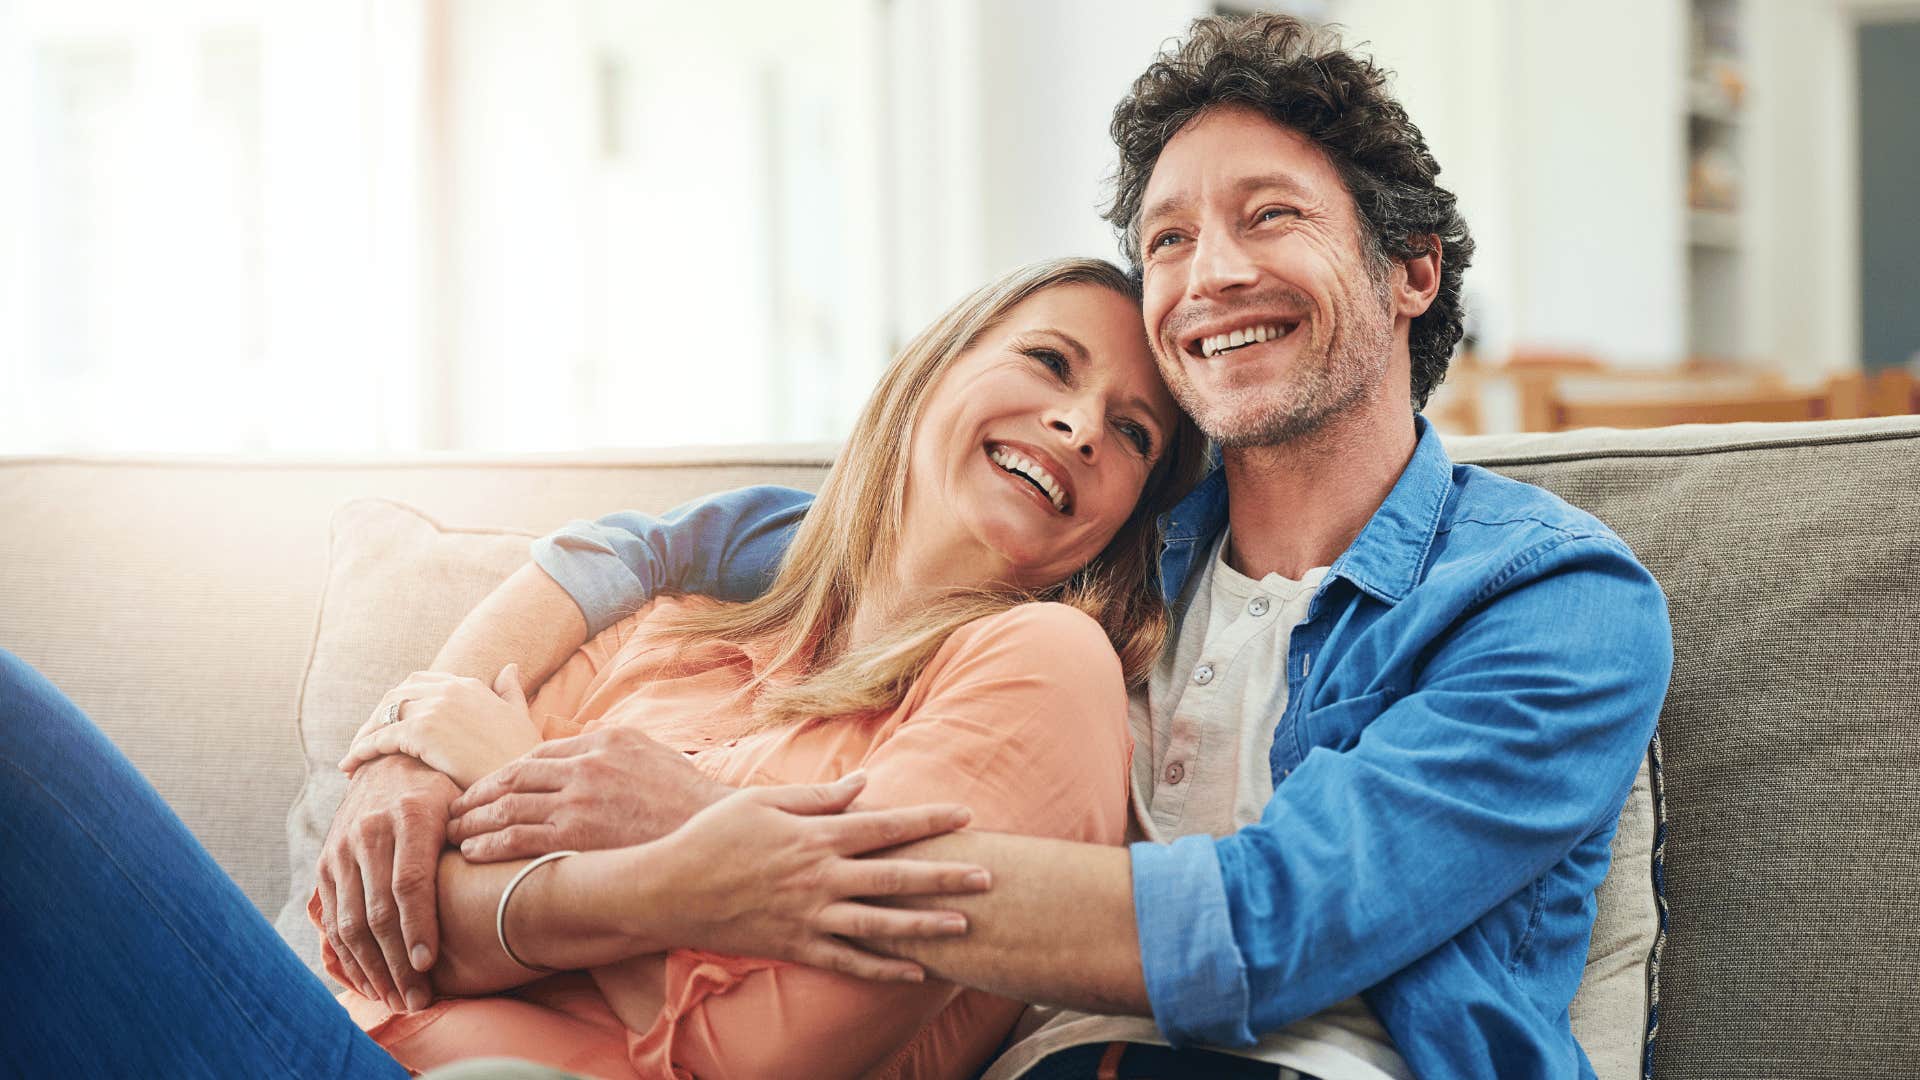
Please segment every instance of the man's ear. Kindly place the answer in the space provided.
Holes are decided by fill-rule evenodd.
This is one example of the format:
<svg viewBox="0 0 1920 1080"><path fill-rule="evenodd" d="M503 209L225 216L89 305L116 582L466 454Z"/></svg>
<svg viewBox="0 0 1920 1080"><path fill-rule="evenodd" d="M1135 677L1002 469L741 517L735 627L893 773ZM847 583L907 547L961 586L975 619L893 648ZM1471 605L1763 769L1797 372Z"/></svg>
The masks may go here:
<svg viewBox="0 0 1920 1080"><path fill-rule="evenodd" d="M1442 242L1438 236L1428 235L1426 253L1403 261L1400 265L1402 272L1394 276L1392 298L1395 314L1412 319L1424 314L1436 297L1440 282L1442 251Z"/></svg>

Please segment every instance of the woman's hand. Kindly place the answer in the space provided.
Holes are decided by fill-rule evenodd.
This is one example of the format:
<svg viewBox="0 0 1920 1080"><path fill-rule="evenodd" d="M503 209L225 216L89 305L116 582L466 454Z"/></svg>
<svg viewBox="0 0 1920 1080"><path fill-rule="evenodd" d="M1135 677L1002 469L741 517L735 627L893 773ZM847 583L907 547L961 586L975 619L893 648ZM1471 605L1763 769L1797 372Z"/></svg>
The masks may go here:
<svg viewBox="0 0 1920 1080"><path fill-rule="evenodd" d="M360 729L339 767L350 774L365 762L388 754L410 755L446 775L463 789L539 744L541 737L531 718L515 664L502 669L491 688L478 680L432 672L418 672L387 694L371 719ZM399 703L398 721L387 722L394 703Z"/></svg>
<svg viewBox="0 0 1920 1080"><path fill-rule="evenodd" d="M747 788L714 803L660 842L677 899L672 941L691 947L788 960L865 979L922 981L925 972L916 964L867 952L845 939L892 940L954 937L966 933L966 918L954 912L896 909L862 901L870 898L972 894L990 888L989 874L977 865L861 856L962 828L972 816L964 807L948 804L843 813L864 786L864 773L854 773L831 785Z"/></svg>

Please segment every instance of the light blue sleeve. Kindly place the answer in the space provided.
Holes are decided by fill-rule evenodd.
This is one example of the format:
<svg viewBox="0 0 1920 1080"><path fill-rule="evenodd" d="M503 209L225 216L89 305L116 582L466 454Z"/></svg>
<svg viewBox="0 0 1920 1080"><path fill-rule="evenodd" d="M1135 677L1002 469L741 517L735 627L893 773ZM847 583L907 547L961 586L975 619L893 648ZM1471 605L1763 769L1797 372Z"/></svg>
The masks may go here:
<svg viewBox="0 0 1920 1080"><path fill-rule="evenodd" d="M764 592L814 496L805 492L778 486L753 486L703 498L656 516L633 511L616 512L592 521L575 521L531 544L532 558L580 606L591 638L663 591L703 594L729 600L748 600Z"/></svg>

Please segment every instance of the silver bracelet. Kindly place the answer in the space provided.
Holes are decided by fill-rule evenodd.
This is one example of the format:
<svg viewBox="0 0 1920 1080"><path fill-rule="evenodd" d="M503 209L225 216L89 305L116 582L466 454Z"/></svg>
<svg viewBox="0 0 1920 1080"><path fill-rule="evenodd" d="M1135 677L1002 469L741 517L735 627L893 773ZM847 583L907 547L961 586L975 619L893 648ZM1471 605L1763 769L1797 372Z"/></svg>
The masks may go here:
<svg viewBox="0 0 1920 1080"><path fill-rule="evenodd" d="M508 904L515 890L531 872L546 863L580 853L573 850L563 850L549 853L533 860L519 870L502 892L496 911L496 935L501 948L505 955L517 965L531 971L542 973L553 973L560 970L527 962L516 955L508 943L505 928L505 921Z"/></svg>

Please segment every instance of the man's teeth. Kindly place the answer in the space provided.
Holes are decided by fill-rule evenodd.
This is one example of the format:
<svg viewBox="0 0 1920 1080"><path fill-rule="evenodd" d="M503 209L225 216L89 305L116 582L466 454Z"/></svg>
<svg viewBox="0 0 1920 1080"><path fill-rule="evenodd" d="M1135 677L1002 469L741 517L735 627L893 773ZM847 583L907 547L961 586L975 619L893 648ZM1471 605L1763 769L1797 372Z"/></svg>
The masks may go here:
<svg viewBox="0 0 1920 1080"><path fill-rule="evenodd" d="M1263 324L1203 338L1200 343L1200 352L1205 357L1211 357L1222 351L1250 344L1276 339L1285 335L1286 331L1281 324Z"/></svg>
<svg viewBox="0 0 1920 1080"><path fill-rule="evenodd" d="M989 451L989 457L995 464L1008 471L1020 475L1034 483L1048 495L1057 510L1065 513L1066 505L1065 490L1051 474L1037 463L1016 452L1000 448L995 448Z"/></svg>

